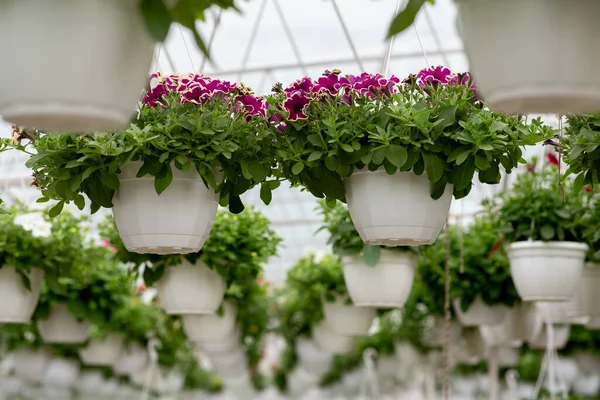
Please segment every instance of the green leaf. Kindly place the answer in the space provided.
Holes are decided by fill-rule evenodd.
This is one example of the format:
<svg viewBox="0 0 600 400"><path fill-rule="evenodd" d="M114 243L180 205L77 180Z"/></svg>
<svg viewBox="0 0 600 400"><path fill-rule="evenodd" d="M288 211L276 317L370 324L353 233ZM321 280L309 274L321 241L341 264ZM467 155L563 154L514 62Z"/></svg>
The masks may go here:
<svg viewBox="0 0 600 400"><path fill-rule="evenodd" d="M171 23L170 13L163 0L140 0L139 5L139 9L147 29L153 39L158 42L162 42L167 38Z"/></svg>
<svg viewBox="0 0 600 400"><path fill-rule="evenodd" d="M67 302L67 306L71 314L77 318L78 319L82 319L86 317L87 316L87 312L88 310L87 305L84 301L77 299L71 299Z"/></svg>
<svg viewBox="0 0 600 400"><path fill-rule="evenodd" d="M85 199L81 194L77 194L74 200L75 205L77 206L79 210L83 210L85 206Z"/></svg>
<svg viewBox="0 0 600 400"><path fill-rule="evenodd" d="M119 180L117 175L115 174L102 173L101 175L100 173L100 179L101 183L109 189L112 190L118 190L120 185Z"/></svg>
<svg viewBox="0 0 600 400"><path fill-rule="evenodd" d="M261 182L260 193L260 197L261 199L265 205L269 205L271 203L272 199L272 192L270 186L267 182L263 182L262 184Z"/></svg>
<svg viewBox="0 0 600 400"><path fill-rule="evenodd" d="M458 105L454 105L445 108L441 110L439 115L438 120L439 121L435 127L436 132L440 132L447 127L453 125L456 121L456 113Z"/></svg>
<svg viewBox="0 0 600 400"><path fill-rule="evenodd" d="M378 166L382 164L386 156L386 149L384 146L373 151L372 159L371 161Z"/></svg>
<svg viewBox="0 0 600 400"><path fill-rule="evenodd" d="M500 182L501 178L501 174L499 168L497 164L491 164L488 169L479 172L479 181L483 183L490 184L496 184Z"/></svg>
<svg viewBox="0 0 600 400"><path fill-rule="evenodd" d="M36 203L45 203L49 201L50 199L47 197L41 197L36 200Z"/></svg>
<svg viewBox="0 0 600 400"><path fill-rule="evenodd" d="M53 218L59 215L62 211L64 207L65 202L64 201L60 201L53 207L48 211L48 215L52 218Z"/></svg>
<svg viewBox="0 0 600 400"><path fill-rule="evenodd" d="M545 225L541 227L540 233L543 239L547 241L552 240L555 234L555 230L553 226L549 225Z"/></svg>
<svg viewBox="0 0 600 400"><path fill-rule="evenodd" d="M239 196L231 193L229 195L229 209L233 214L237 214L241 213L244 209L245 208Z"/></svg>
<svg viewBox="0 0 600 400"><path fill-rule="evenodd" d="M350 145L345 143L342 143L341 146L343 150L349 153L350 153L354 152L354 148Z"/></svg>
<svg viewBox="0 0 600 400"><path fill-rule="evenodd" d="M309 162L315 161L321 158L323 154L322 152L318 151L313 151L309 156L307 160Z"/></svg>
<svg viewBox="0 0 600 400"><path fill-rule="evenodd" d="M573 185L573 187L574 191L578 193L581 192L585 183L585 174L581 173L575 178Z"/></svg>
<svg viewBox="0 0 600 400"><path fill-rule="evenodd" d="M247 160L240 160L240 166L242 174L245 179L250 180L252 179L252 175L249 171L248 167L248 163Z"/></svg>
<svg viewBox="0 0 600 400"><path fill-rule="evenodd" d="M302 162L298 162L292 166L292 170L291 168L293 174L296 175L300 174L304 168L304 163Z"/></svg>
<svg viewBox="0 0 600 400"><path fill-rule="evenodd" d="M426 0L409 0L404 10L400 11L394 18L388 29L387 38L392 37L403 31L409 27L413 24L418 13L422 7Z"/></svg>
<svg viewBox="0 0 600 400"><path fill-rule="evenodd" d="M263 182L267 177L269 173L269 171L264 165L257 161L252 161L248 163L248 170L251 175L253 180L256 182Z"/></svg>
<svg viewBox="0 0 600 400"><path fill-rule="evenodd" d="M363 259L368 266L375 266L378 262L381 256L381 248L378 246L374 246L366 244L365 244L363 248Z"/></svg>
<svg viewBox="0 0 600 400"><path fill-rule="evenodd" d="M173 176L170 164L165 164L164 169L165 173L164 176L159 176L155 177L154 183L155 189L158 195L162 194L166 189L173 181Z"/></svg>
<svg viewBox="0 0 600 400"><path fill-rule="evenodd" d="M425 165L428 177L431 182L439 182L442 178L444 174L444 166L443 162L437 155L433 154L427 154L423 157L425 157Z"/></svg>
<svg viewBox="0 0 600 400"><path fill-rule="evenodd" d="M386 148L386 157L395 167L401 168L407 162L408 156L407 150L403 147L396 145L391 145Z"/></svg>
<svg viewBox="0 0 600 400"><path fill-rule="evenodd" d="M471 184L475 170L474 162L473 157L469 156L463 164L457 166L449 172L449 182L453 184L456 190L464 190Z"/></svg>

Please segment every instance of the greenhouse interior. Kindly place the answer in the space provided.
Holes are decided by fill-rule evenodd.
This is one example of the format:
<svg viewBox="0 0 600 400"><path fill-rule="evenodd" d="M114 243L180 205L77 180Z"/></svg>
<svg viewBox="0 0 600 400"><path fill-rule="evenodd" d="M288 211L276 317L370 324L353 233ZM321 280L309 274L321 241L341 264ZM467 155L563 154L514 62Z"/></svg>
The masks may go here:
<svg viewBox="0 0 600 400"><path fill-rule="evenodd" d="M109 400L600 400L600 77L593 66L599 65L600 3L592 0L300 0L62 0L58 1L0 0L0 49L5 55L0 76L0 400Z"/></svg>

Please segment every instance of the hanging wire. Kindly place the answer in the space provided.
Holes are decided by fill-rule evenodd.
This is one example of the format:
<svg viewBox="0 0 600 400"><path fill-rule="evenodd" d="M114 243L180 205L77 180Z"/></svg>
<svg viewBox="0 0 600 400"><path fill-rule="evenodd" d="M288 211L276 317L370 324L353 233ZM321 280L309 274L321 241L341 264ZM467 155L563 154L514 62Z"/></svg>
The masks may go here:
<svg viewBox="0 0 600 400"><path fill-rule="evenodd" d="M563 115L557 115L558 121L559 134L558 159L558 185L561 191L563 202L567 201L566 200L565 191L562 184L561 175L562 153L563 130Z"/></svg>
<svg viewBox="0 0 600 400"><path fill-rule="evenodd" d="M182 28L180 24L177 24L181 36L184 44L185 49L187 53L191 66L191 71L196 71L193 59L188 46L187 41L185 38L185 36Z"/></svg>
<svg viewBox="0 0 600 400"><path fill-rule="evenodd" d="M214 17L215 21L215 24L212 31L208 42L207 47L209 54L212 54L212 47L214 40L216 36L217 29L218 29L221 23L222 11L224 10L220 9L219 9L217 13ZM209 62L209 58L205 56L201 64L200 68L198 72L202 73L205 71L205 67L208 62Z"/></svg>
<svg viewBox="0 0 600 400"><path fill-rule="evenodd" d="M391 57L394 41L394 36L393 36L388 39L388 46L384 55L384 56L381 69L381 75L385 77L388 73L389 65ZM397 15L400 9L401 0L397 0L395 11L393 15Z"/></svg>
<svg viewBox="0 0 600 400"><path fill-rule="evenodd" d="M332 0L331 2L334 8L334 10L339 21L347 41L350 47L356 62L361 72L365 71L363 64L356 48L353 41L347 26L340 11L339 7L336 0Z"/></svg>
<svg viewBox="0 0 600 400"><path fill-rule="evenodd" d="M238 82L242 80L243 76L243 71L246 69L257 34L265 11L266 10L267 0L262 0L258 13L257 17L255 21L250 34L248 43L240 66L240 70L237 79Z"/></svg>
<svg viewBox="0 0 600 400"><path fill-rule="evenodd" d="M447 219L445 226L445 266L444 289L444 312L445 316L444 321L444 335L443 358L444 379L443 386L444 400L450 400L451 383L450 352L451 330L450 294L450 238L449 219Z"/></svg>

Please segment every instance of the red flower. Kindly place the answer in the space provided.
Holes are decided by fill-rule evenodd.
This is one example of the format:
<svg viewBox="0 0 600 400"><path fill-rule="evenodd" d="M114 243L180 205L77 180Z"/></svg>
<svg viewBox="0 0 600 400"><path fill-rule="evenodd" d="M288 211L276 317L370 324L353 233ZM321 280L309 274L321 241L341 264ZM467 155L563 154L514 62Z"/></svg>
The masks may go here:
<svg viewBox="0 0 600 400"><path fill-rule="evenodd" d="M584 189L586 193L590 193L593 192L593 188L589 186Z"/></svg>
<svg viewBox="0 0 600 400"><path fill-rule="evenodd" d="M143 284L138 285L137 290L138 292L142 293L146 291L147 290L147 286L146 285L142 283Z"/></svg>
<svg viewBox="0 0 600 400"><path fill-rule="evenodd" d="M492 247L488 255L488 257L490 260L493 255L495 253L502 247L504 239L504 237L501 237L499 241Z"/></svg>
<svg viewBox="0 0 600 400"><path fill-rule="evenodd" d="M555 166L559 166L559 161L556 156L552 153L548 153L546 156L549 163Z"/></svg>

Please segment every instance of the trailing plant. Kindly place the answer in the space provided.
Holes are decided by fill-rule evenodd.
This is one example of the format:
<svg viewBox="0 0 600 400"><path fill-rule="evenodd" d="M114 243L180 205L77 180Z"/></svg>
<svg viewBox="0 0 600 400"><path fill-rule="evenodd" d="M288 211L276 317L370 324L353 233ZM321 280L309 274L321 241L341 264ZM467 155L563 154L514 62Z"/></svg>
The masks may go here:
<svg viewBox="0 0 600 400"><path fill-rule="evenodd" d="M228 206L233 213L240 213L244 207L239 196L257 185L261 184L261 197L267 205L271 199L271 190L279 186L279 180L266 180L275 173L275 157L274 134L265 118L267 105L263 98L255 96L249 88L196 74L162 76L157 73L152 76L153 87L145 95L136 120L123 132L89 135L39 134L26 144L17 144L17 148L31 155L26 165L35 171L35 182L42 192L42 198L38 201L59 200L49 213L53 216L59 214L64 204L74 202L81 210L85 205L85 197L90 198L92 214L102 207L111 208L114 194L120 187L119 176L122 169L133 162L138 177L153 176L156 193L161 194L168 188L178 170L185 172L195 169L208 187L218 193L221 206Z"/></svg>
<svg viewBox="0 0 600 400"><path fill-rule="evenodd" d="M423 70L401 82L397 77L384 78L380 75L363 74L343 76L339 70L327 71L320 79L302 78L284 89L280 83L273 88L274 94L268 98L270 118L276 131L277 157L284 177L294 185L301 185L318 198L325 198L331 206L335 200L345 201L344 179L363 168L373 171L382 168L389 174L407 170L419 175L425 172L431 184L431 195L435 200L442 196L448 184L453 185L454 198L462 198L470 192L475 172L482 183L497 184L501 179L500 164L509 174L522 160L521 146L534 144L554 135L553 129L543 126L540 119L534 119L527 123L515 117L495 113L489 110L479 98L475 87L468 74L454 74L444 66Z"/></svg>
<svg viewBox="0 0 600 400"><path fill-rule="evenodd" d="M574 184L574 180L567 177L561 177L556 168L552 166L539 172L532 172L520 174L512 188L493 201L486 203L497 210L497 214L503 225L502 229L507 243L530 240L583 242L584 232L583 218L589 208L589 202L592 194L581 190L577 190Z"/></svg>
<svg viewBox="0 0 600 400"><path fill-rule="evenodd" d="M184 385L184 389L189 390L202 390L211 393L217 393L222 391L223 387L223 382L221 378L213 372L203 368L197 364L193 364L189 369L186 375Z"/></svg>
<svg viewBox="0 0 600 400"><path fill-rule="evenodd" d="M583 238L588 245L589 249L587 255L587 261L595 263L600 263L600 230L596 227L600 226L600 195L595 191L590 197L589 206L582 218L581 223L583 227ZM591 193L591 189L589 189L588 193Z"/></svg>
<svg viewBox="0 0 600 400"><path fill-rule="evenodd" d="M576 176L574 184L576 190L580 190L586 185L597 186L600 182L600 114L572 115L567 116L567 123L565 127L565 134L561 143L552 143L559 147L562 146L562 150L564 155L564 159L568 166L566 175L574 174Z"/></svg>
<svg viewBox="0 0 600 400"><path fill-rule="evenodd" d="M378 263L381 256L381 249L384 249L403 252L419 252L419 247L402 247L374 246L363 242L358 233L352 221L349 211L345 204L336 201L335 207L328 207L325 201L320 201L320 210L323 217L324 223L317 231L327 230L330 235L328 242L332 247L334 253L339 256L347 256L360 255L366 264L370 266L374 266Z"/></svg>

